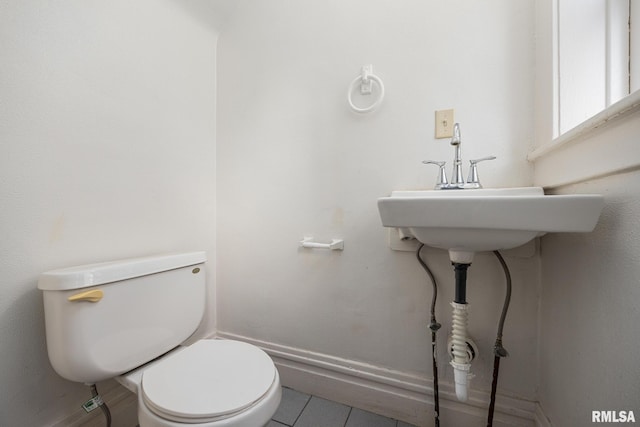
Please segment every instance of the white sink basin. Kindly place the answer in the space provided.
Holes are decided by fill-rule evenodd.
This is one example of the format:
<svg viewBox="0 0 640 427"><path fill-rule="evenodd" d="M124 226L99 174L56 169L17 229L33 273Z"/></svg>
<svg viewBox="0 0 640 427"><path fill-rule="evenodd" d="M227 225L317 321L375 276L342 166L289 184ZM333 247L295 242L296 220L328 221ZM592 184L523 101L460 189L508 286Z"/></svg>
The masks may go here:
<svg viewBox="0 0 640 427"><path fill-rule="evenodd" d="M489 251L513 248L524 244L538 236L550 232L589 232L594 229L604 204L604 198L600 195L544 195L542 188L536 187L520 188L416 191L393 191L390 197L378 198L378 206L383 226L401 228L426 245L448 250L453 262L470 263L476 251Z"/></svg>

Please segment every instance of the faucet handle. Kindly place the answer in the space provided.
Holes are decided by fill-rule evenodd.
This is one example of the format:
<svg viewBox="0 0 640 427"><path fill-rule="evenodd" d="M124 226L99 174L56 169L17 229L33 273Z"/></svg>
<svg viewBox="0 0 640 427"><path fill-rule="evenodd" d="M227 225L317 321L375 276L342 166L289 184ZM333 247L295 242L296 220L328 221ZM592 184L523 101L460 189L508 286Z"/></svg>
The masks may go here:
<svg viewBox="0 0 640 427"><path fill-rule="evenodd" d="M477 168L477 163L482 161L493 160L497 158L494 156L489 156L477 159L470 160L470 168L469 175L467 181L466 187L474 189L475 188L483 188L479 180Z"/></svg>
<svg viewBox="0 0 640 427"><path fill-rule="evenodd" d="M448 183L445 170L445 166L446 162L444 161L425 160L421 162L424 164L434 164L439 166L438 178L436 184L434 188L437 190L448 187Z"/></svg>

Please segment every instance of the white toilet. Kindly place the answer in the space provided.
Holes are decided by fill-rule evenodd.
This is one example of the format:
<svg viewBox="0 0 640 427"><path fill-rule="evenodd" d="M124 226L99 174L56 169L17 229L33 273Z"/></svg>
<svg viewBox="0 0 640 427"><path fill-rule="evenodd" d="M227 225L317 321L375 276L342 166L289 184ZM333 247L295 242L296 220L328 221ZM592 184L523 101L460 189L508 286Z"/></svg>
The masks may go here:
<svg viewBox="0 0 640 427"><path fill-rule="evenodd" d="M188 346L181 345L194 333L204 315L205 295L204 251L133 259L68 268L42 273L37 286L43 291L48 354L52 365L58 374L69 380L91 384L113 377L138 396L138 421L141 427L175 427L188 425L195 427L259 427L267 424L280 403L281 390L278 372L269 356L259 348L246 343L228 340L202 339Z"/></svg>

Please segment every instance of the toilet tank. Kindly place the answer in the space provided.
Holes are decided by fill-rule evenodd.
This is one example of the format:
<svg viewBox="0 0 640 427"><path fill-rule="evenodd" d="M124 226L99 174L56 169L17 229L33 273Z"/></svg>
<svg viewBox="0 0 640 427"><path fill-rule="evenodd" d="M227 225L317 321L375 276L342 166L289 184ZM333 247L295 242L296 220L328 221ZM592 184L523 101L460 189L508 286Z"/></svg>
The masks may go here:
<svg viewBox="0 0 640 427"><path fill-rule="evenodd" d="M124 373L157 357L182 343L196 330L203 316L205 304L205 274L203 266L207 256L203 251L123 260L61 269L42 273L37 284L43 293L47 345L50 362L58 374L69 380L91 384Z"/></svg>

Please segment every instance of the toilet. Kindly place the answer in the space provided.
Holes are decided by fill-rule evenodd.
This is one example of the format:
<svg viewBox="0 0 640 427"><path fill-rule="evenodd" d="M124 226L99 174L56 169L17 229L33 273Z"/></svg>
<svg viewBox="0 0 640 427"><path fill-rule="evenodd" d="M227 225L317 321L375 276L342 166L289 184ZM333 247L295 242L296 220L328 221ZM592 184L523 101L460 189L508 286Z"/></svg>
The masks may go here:
<svg viewBox="0 0 640 427"><path fill-rule="evenodd" d="M201 322L205 309L206 284L204 266L207 255L203 252L189 252L123 260L54 270L41 274L37 286L43 293L48 356L55 371L66 380L91 384L113 378L138 395L138 420L140 427L259 427L267 424L277 409L281 398L281 386L278 372L270 357L262 350L250 344L238 341L213 339L189 340Z"/></svg>

